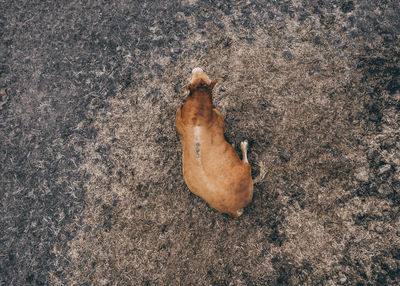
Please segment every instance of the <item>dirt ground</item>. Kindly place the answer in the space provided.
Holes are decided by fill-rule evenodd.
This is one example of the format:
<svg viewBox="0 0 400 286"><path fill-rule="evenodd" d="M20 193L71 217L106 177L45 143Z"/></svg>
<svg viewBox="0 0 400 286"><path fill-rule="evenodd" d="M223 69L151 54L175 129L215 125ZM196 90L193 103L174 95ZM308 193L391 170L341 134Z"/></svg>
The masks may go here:
<svg viewBox="0 0 400 286"><path fill-rule="evenodd" d="M72 1L63 3L51 1L3 1L1 14L0 137L0 285L400 285L400 270L400 6L399 1L200 1ZM181 144L174 126L175 112L184 101L184 90L193 67L201 67L213 78L224 78L214 91L214 104L224 117L227 128L226 138L240 154L240 141L249 140L249 159L256 182L253 200L239 219L233 219L214 210L188 190L182 177Z"/></svg>

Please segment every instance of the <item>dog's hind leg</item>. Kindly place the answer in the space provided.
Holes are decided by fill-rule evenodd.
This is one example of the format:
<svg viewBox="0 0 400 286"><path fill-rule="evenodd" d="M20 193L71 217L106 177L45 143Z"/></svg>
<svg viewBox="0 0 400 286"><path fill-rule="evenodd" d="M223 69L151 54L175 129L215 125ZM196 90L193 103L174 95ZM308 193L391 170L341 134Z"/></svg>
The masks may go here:
<svg viewBox="0 0 400 286"><path fill-rule="evenodd" d="M248 163L247 154L248 145L248 141L246 140L242 142L241 143L242 159L242 161L246 162L247 163Z"/></svg>

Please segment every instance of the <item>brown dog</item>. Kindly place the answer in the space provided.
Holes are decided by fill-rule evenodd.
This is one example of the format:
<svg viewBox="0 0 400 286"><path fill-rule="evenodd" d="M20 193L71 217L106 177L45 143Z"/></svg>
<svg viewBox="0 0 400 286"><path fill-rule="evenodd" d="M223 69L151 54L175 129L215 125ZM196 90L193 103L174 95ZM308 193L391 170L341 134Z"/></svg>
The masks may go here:
<svg viewBox="0 0 400 286"><path fill-rule="evenodd" d="M250 203L253 193L253 182L251 176L251 169L247 159L247 141L241 143L241 148L244 160L241 160L232 146L224 140L225 125L224 120L219 111L212 107L212 92L214 85L222 79L210 80L201 68L195 68L192 72L189 86L185 90L187 94L186 101L177 111L175 123L182 142L183 156L183 174L187 185L192 192L206 201L211 207L235 217L239 217L242 213L244 207Z"/></svg>

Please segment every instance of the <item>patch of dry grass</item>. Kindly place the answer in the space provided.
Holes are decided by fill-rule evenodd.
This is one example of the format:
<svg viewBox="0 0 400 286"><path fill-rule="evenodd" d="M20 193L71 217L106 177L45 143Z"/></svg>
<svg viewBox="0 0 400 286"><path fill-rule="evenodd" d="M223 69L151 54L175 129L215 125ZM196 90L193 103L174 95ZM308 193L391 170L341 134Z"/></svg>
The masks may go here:
<svg viewBox="0 0 400 286"><path fill-rule="evenodd" d="M152 69L144 80L126 89L119 88L118 95L108 101L104 109L97 112L93 124L98 131L96 144L86 147L87 160L82 167L89 176L85 186L87 209L69 228L75 237L69 244L70 269L60 270L70 284L86 282L98 285L142 283L169 284L286 284L314 284L320 282L326 285L354 284L360 281L376 281L386 272L388 282L394 282L397 259L385 255L399 248L398 206L386 195L364 195L371 184L370 153L381 137L391 136L397 123L387 124L379 135L365 108L370 100L362 69L357 68L358 57L337 23L326 30L318 19L310 17L305 21L287 18L285 30L272 25L256 27L251 35L252 41L243 40L249 31L234 28L227 16L222 18L225 34L210 24L203 49L192 54L184 52L175 63L166 57L149 59L149 67L156 63L165 71L160 76ZM213 77L223 77L223 81L215 90L214 103L226 120L228 141L236 144L245 138L250 141L249 160L253 167L254 177L262 175L255 187L254 201L239 220L233 220L212 210L186 188L181 173L180 144L173 124L176 110L183 101L183 90L191 69L199 65ZM204 38L204 34L193 32L193 36L181 43L183 48L193 46ZM386 161L398 171L399 157L393 152L383 152ZM390 122L397 109L393 108L384 111L383 119ZM196 19L180 14L181 20L195 26ZM55 255L62 254L54 248Z"/></svg>

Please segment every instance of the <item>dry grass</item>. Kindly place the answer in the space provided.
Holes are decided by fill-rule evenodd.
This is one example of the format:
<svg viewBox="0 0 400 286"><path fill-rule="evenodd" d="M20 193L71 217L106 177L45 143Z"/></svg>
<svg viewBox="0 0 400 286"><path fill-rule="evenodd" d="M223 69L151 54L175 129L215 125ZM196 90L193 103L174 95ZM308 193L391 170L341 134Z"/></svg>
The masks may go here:
<svg viewBox="0 0 400 286"><path fill-rule="evenodd" d="M173 65L166 57L149 59L149 67L156 63L164 71L159 77L156 70L150 70L148 76L126 89L120 87L116 97L109 100L104 108L96 114L93 125L98 132L96 144L86 147L87 160L81 168L90 176L85 185L87 207L83 215L70 226L74 238L69 244L70 269L60 270L70 284L86 282L97 285L149 283L174 285L183 284L221 285L278 284L308 285L322 283L326 285L353 284L364 281L377 281L385 274L387 283L394 283L398 260L386 255L399 248L398 206L386 195L362 195L372 180L368 152L377 146L377 137L392 136L396 131L387 126L380 136L366 113L369 87L361 70L357 70L358 56L337 25L330 27L329 36L315 35L316 31L327 32L321 27L314 27L320 22L311 16L303 23L288 19L284 31L272 26L255 28L251 42L242 39L248 31L235 30L228 18L223 19L225 34L212 26L207 27L207 37L202 48L193 54L183 53ZM243 138L250 141L249 159L253 167L254 177L259 176L253 202L241 219L233 220L212 210L186 188L181 174L180 145L173 123L176 110L184 100L183 89L188 80L190 69L199 65L212 76L225 78L215 91L214 102L227 122L227 140L237 145ZM181 46L188 47L202 42L203 34L194 32ZM385 152L388 163L398 165L398 154ZM383 111L388 121L396 112L393 108ZM195 26L192 16L179 15ZM328 41L343 43L341 50Z"/></svg>
<svg viewBox="0 0 400 286"><path fill-rule="evenodd" d="M52 1L5 2L1 20L0 135L0 285L38 284L70 285L399 285L400 245L399 197L400 187L400 94L399 1L197 1ZM187 189L182 176L180 143L174 125L175 112L184 100L184 89L192 69L199 65L212 77L223 77L215 90L214 103L224 116L227 127L226 139L239 151L239 141L249 140L249 158L256 181L254 199L239 219L234 220L211 209Z"/></svg>

